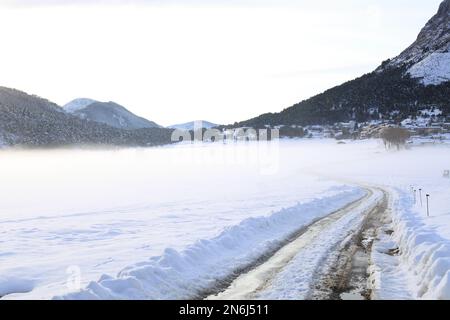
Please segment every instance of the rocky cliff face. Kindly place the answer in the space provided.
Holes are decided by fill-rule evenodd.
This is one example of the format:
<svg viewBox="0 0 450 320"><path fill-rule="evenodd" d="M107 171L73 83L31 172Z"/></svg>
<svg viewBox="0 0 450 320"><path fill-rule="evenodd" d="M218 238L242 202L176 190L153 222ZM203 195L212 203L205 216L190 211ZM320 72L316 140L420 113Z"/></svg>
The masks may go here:
<svg viewBox="0 0 450 320"><path fill-rule="evenodd" d="M397 57L393 59L388 65L390 67L398 67L404 65L411 66L423 60L434 53L444 53L449 51L450 47L450 0L445 0L440 6L437 14L431 18L425 26L420 32L415 42Z"/></svg>

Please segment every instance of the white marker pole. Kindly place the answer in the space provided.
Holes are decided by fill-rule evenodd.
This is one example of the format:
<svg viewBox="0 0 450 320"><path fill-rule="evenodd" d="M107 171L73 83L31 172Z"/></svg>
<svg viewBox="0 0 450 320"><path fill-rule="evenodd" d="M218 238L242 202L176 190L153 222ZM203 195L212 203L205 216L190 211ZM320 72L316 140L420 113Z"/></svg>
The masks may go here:
<svg viewBox="0 0 450 320"><path fill-rule="evenodd" d="M430 217L429 204L429 199L430 195L428 194L426 195L427 203L427 217Z"/></svg>
<svg viewBox="0 0 450 320"><path fill-rule="evenodd" d="M420 198L420 202L422 208L423 207L422 194L422 189L419 189Z"/></svg>

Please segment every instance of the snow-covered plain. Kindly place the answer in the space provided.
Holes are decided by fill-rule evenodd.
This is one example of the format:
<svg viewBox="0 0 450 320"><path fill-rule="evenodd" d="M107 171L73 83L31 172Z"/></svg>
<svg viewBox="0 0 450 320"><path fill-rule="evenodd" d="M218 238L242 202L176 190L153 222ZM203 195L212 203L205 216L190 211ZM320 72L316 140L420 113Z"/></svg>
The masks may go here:
<svg viewBox="0 0 450 320"><path fill-rule="evenodd" d="M302 226L362 196L358 183L381 185L397 192L402 208L408 208L410 185L421 187L432 196L432 218L426 218L422 206L410 212L415 218L443 239L450 239L450 223L445 220L450 210L447 200L450 196L450 180L442 177L443 170L450 169L450 148L443 146L416 147L398 152L386 151L381 142L374 140L338 144L333 140L284 140L279 143L198 144L146 149L105 150L17 151L2 150L0 156L0 173L2 177L0 215L0 295L7 299L50 298L178 298L195 295L195 291L204 289L236 268L244 265ZM416 280L411 269L411 275L403 278L413 293ZM397 238L388 240L400 241L401 231L398 227ZM403 266L409 267L406 254Z"/></svg>
<svg viewBox="0 0 450 320"><path fill-rule="evenodd" d="M282 216L283 210L329 197L338 196L343 192L350 192L349 198L341 200L340 205L353 199L352 189L341 190L343 184L309 175L301 170L301 164L295 165L298 160L283 155L283 148L264 149L255 144L229 145L183 145L175 147L118 150L2 151L0 161L2 202L0 208L0 294L8 298L49 298L82 288L106 274L114 276L124 268L177 250L181 251L201 240L208 240L219 236L229 228L238 225L246 219L254 217L268 217L276 213ZM290 230L286 228L264 240L273 241ZM306 211L304 221L296 221L307 223L316 217ZM330 212L316 210L315 215L322 215ZM301 227L290 224L291 228Z"/></svg>

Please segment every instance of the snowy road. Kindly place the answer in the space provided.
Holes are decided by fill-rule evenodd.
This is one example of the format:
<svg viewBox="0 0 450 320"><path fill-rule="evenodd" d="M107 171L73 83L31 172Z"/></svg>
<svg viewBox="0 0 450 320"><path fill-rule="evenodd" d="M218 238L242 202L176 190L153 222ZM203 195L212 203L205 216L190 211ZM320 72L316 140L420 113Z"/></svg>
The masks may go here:
<svg viewBox="0 0 450 320"><path fill-rule="evenodd" d="M208 299L240 300L245 299L309 299L315 295L314 288L320 287L319 281L325 277L320 273L327 273L336 261L340 251L361 229L368 215L376 209L385 199L385 195L382 190L375 188L367 188L367 195L359 200L310 225L301 235L278 251L268 260L236 278L226 290L218 294L209 296Z"/></svg>

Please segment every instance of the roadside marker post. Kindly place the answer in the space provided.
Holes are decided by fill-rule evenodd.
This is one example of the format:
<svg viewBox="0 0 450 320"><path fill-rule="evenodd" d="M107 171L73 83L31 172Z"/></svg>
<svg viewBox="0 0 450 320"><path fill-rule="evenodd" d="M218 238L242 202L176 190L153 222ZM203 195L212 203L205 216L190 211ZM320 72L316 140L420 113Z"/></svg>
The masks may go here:
<svg viewBox="0 0 450 320"><path fill-rule="evenodd" d="M429 199L430 195L428 194L426 195L427 203L427 217L430 217L429 204Z"/></svg>
<svg viewBox="0 0 450 320"><path fill-rule="evenodd" d="M417 190L414 190L414 204L418 203L417 202L417 198L416 200L417 196Z"/></svg>
<svg viewBox="0 0 450 320"><path fill-rule="evenodd" d="M422 189L419 189L420 198L420 202L422 208L423 207L422 194Z"/></svg>

